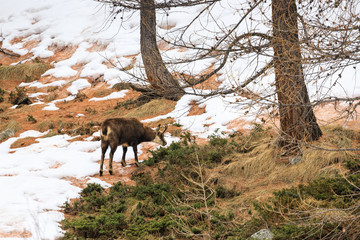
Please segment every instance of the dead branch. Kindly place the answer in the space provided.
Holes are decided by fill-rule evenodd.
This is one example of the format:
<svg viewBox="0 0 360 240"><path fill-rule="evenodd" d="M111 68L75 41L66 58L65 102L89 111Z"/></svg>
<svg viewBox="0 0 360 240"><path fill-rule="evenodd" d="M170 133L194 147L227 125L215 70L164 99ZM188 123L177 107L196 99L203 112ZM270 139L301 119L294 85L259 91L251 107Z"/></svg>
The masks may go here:
<svg viewBox="0 0 360 240"><path fill-rule="evenodd" d="M0 48L0 52L6 55L13 57L20 57L20 55L15 53L13 53L9 51L2 48Z"/></svg>

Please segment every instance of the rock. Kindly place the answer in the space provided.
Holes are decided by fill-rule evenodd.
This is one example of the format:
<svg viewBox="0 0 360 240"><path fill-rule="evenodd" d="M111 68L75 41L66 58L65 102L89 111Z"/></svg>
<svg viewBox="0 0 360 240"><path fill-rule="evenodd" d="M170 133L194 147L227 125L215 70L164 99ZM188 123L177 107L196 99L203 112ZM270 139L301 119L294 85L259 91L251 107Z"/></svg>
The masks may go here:
<svg viewBox="0 0 360 240"><path fill-rule="evenodd" d="M294 165L301 161L302 157L303 156L299 155L293 158L289 158L289 163L293 165Z"/></svg>
<svg viewBox="0 0 360 240"><path fill-rule="evenodd" d="M274 235L269 229L263 229L257 232L252 235L251 236L252 240L253 239L270 240L273 239Z"/></svg>
<svg viewBox="0 0 360 240"><path fill-rule="evenodd" d="M19 98L16 104L17 105L30 105L32 102L29 98L28 96L24 96L20 98Z"/></svg>
<svg viewBox="0 0 360 240"><path fill-rule="evenodd" d="M10 137L14 135L15 133L13 130L9 129L6 130L0 133L0 141L1 141Z"/></svg>

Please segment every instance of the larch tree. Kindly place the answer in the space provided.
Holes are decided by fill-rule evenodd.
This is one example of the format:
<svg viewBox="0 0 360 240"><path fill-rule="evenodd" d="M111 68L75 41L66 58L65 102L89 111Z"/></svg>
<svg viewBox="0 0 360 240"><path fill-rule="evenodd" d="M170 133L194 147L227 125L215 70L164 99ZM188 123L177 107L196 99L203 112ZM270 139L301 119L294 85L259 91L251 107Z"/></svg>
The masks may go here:
<svg viewBox="0 0 360 240"><path fill-rule="evenodd" d="M155 0L133 0L129 1L123 0L96 0L99 2L113 6L113 14L116 15L125 10L140 10L140 44L141 54L147 78L147 81L150 85L150 87L145 87L137 86L132 84L133 89L140 91L148 97L164 97L171 100L178 100L184 93L183 88L179 80L174 77L169 71L164 63L159 50L157 42L156 21L156 10L161 9L168 9L176 7L200 5L201 4L210 4L220 0L181 0L161 1L155 2Z"/></svg>
<svg viewBox="0 0 360 240"><path fill-rule="evenodd" d="M343 93L346 97L337 96L331 90L334 86L339 85L344 71L349 72L352 65L356 75L356 64L360 63L360 2L356 0L321 0L317 1L305 0L300 1L292 0L284 0L228 1L224 0L217 4L237 9L238 14L230 24L225 21L217 20L218 30L209 29L209 36L215 36L216 40L213 45L207 48L200 46L194 46L184 38L185 33L180 33L178 39L171 44L183 47L198 49L198 54L194 61L209 56L219 57L221 65L226 65L246 59L243 71L249 73L251 68L252 74L239 74L227 88L219 89L210 93L198 94L204 96L235 94L244 96L252 93L255 104L263 105L263 109L271 109L270 114L279 118L280 145L290 147L302 141L312 141L320 138L322 133L312 108L325 102L349 102L349 107L345 110L350 114L356 114L356 108L359 104L360 96L350 96L351 88ZM261 92L252 92L252 87L261 85L264 79L269 80L269 76L274 76L273 84L265 84ZM312 88L312 103L310 99L307 85L317 86ZM215 14L210 11L205 19L213 19ZM207 26L201 21L198 25ZM190 24L197 24L194 20ZM185 31L190 28L186 26Z"/></svg>
<svg viewBox="0 0 360 240"><path fill-rule="evenodd" d="M304 77L298 27L298 14L295 0L274 0L272 3L272 24L273 28L272 45L274 53L274 64L276 89L280 119L280 129L282 134L281 145L286 144L290 141L295 140L316 140L322 135L322 131L317 123L310 101Z"/></svg>
<svg viewBox="0 0 360 240"><path fill-rule="evenodd" d="M167 1L141 0L100 0L100 2L113 6L115 16L121 9L139 10L141 18L141 51L145 70L150 87L136 89L150 94L159 95L172 99L178 99L184 92L184 88L203 82L233 62L245 60L247 74L251 70L252 74L238 75L231 84L210 92L201 92L195 89L187 94L195 94L205 97L218 95L235 94L242 96L252 94L257 104L267 105L261 109L271 109L280 120L280 146L292 145L302 141L318 140L322 133L314 114L313 107L324 102L346 101L350 103L349 113L354 113L359 105L360 96L350 97L340 97L330 93L332 86L337 84L344 70L360 62L360 3L356 0L321 0L317 1L305 0L300 1L292 0L245 0L239 1L221 0L171 0ZM175 75L168 71L162 59L156 41L156 9L168 9L179 6L192 6L205 3L209 6L188 20L189 24L172 30L173 35L169 38L159 36L173 46L194 50L194 56L183 59L174 60L172 64L197 61L212 58L215 68L197 76L190 71ZM215 9L226 6L237 10L231 23L221 20L222 16L211 13ZM203 33L194 41L186 36L195 36L197 32L186 33L194 25L201 26L208 34ZM262 92L254 93L251 86L261 86L265 77L274 76L273 84L265 84ZM312 95L313 99L311 103L307 85L314 84L320 86ZM216 22L217 30L210 23L211 29L206 30L207 22L201 22L202 16L208 14L203 19ZM332 82L327 91L323 91L328 82Z"/></svg>

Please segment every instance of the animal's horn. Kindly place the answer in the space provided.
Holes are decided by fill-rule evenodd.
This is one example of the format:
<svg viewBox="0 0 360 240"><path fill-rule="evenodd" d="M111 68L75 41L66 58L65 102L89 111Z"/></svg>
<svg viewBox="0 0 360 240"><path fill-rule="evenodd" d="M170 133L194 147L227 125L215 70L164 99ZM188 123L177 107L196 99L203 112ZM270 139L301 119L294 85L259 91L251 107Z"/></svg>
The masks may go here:
<svg viewBox="0 0 360 240"><path fill-rule="evenodd" d="M166 125L163 132L160 134L164 134L168 127L168 125Z"/></svg>
<svg viewBox="0 0 360 240"><path fill-rule="evenodd" d="M156 129L156 134L158 134L161 126L161 125L160 123Z"/></svg>

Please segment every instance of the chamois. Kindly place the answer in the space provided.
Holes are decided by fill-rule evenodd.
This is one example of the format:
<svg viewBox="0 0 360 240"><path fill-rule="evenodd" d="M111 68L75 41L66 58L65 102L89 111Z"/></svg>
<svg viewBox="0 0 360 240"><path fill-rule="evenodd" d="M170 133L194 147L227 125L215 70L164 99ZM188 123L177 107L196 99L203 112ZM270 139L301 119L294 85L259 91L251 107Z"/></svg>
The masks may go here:
<svg viewBox="0 0 360 240"><path fill-rule="evenodd" d="M102 124L100 132L101 138L101 147L102 151L100 167L99 173L101 177L103 173L103 166L105 154L109 146L111 149L110 154L109 169L109 173L113 176L113 172L112 163L114 154L118 146L122 145L123 153L121 163L124 168L126 166L125 157L128 148L130 145L133 149L135 157L135 162L136 166L140 166L139 165L137 153L137 145L143 142L147 142L151 141L160 144L164 146L167 144L164 138L164 134L167 129L166 125L164 131L160 132L160 123L155 131L150 128L151 127L144 126L141 122L134 118L114 118L105 120Z"/></svg>

